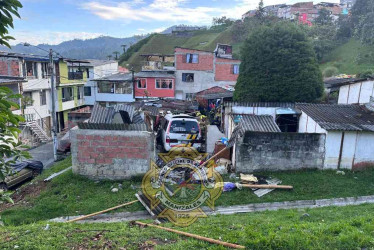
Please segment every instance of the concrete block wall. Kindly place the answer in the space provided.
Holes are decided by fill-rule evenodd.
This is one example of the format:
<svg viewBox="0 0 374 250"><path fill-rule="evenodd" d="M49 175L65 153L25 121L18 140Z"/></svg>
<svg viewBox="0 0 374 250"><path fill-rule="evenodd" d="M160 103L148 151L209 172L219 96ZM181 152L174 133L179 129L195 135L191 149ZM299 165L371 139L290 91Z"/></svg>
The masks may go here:
<svg viewBox="0 0 374 250"><path fill-rule="evenodd" d="M85 176L91 179L104 179L117 180L128 179L134 176L146 173L149 168L151 159L155 159L154 137L152 133L140 131L120 131L98 130L91 130L73 129L71 132L71 146L73 166L73 173Z"/></svg>
<svg viewBox="0 0 374 250"><path fill-rule="evenodd" d="M311 134L289 133L272 133L246 132L244 137L235 146L236 172L245 173L250 173L258 171L277 171L303 169L309 168L314 169L322 169L324 164L325 144L325 134Z"/></svg>

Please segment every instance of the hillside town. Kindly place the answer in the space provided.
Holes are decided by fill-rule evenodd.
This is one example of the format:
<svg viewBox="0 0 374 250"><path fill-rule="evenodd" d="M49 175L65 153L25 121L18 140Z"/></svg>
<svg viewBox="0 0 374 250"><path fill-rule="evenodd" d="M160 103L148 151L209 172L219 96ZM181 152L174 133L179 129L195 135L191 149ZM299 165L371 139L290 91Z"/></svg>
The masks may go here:
<svg viewBox="0 0 374 250"><path fill-rule="evenodd" d="M21 46L39 49L39 54L0 49L0 245L2 249L146 249L182 248L197 249L216 247L245 249L370 249L374 247L373 207L374 199L374 67L371 61L374 39L368 35L369 25L363 25L374 12L365 7L367 0L342 0L338 2L301 2L290 4L265 5L262 0L256 9L243 11L242 19L214 18L212 26L182 25L170 27L167 33L150 35L129 46L123 45L123 52L113 52L116 58L99 59L66 57L53 48L46 50L42 47L24 42ZM16 0L13 4L0 6L0 14L11 12L3 33L0 25L0 44L11 48L7 34L22 5ZM355 63L341 55L342 47L358 45ZM331 47L317 40L332 29L335 33ZM244 40L235 33L238 29L247 32ZM154 45L158 38L166 44L162 49ZM337 42L335 37L351 35Z"/></svg>

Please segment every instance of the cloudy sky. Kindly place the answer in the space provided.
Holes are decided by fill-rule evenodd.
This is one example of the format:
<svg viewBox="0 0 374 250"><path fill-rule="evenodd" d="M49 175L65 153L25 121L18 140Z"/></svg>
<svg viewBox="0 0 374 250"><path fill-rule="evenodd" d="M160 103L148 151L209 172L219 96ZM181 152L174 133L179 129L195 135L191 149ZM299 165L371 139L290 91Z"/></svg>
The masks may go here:
<svg viewBox="0 0 374 250"><path fill-rule="evenodd" d="M241 18L242 14L257 7L259 0L135 0L131 1L119 0L20 0L24 7L20 11L22 19L15 21L15 29L10 33L17 39L11 43L28 42L34 44L46 43L55 44L76 38L85 39L106 35L117 37L128 37L137 34L143 34L162 31L166 28L176 24L197 25L210 25L213 17L225 16L237 19ZM265 5L300 2L300 0L264 0ZM329 2L339 2L339 0L329 0Z"/></svg>

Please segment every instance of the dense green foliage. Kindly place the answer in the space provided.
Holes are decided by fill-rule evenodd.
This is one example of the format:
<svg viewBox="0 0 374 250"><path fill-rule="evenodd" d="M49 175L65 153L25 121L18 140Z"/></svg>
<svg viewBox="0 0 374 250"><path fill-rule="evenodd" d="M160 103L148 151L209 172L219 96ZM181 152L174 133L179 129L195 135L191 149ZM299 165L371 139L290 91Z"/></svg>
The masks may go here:
<svg viewBox="0 0 374 250"><path fill-rule="evenodd" d="M248 249L275 249L279 250L300 249L374 249L373 233L374 229L373 203L367 205L340 207L331 207L308 209L269 211L257 213L244 213L232 215L220 215L201 218L189 227L179 228L168 223L163 226L232 243L243 245ZM53 223L46 221L17 227L12 226L0 227L0 240L4 249L14 249L16 245L21 249L171 249L224 249L223 247L173 233L154 228L133 226L129 223L89 223L85 224L75 223ZM49 230L44 230L49 223Z"/></svg>
<svg viewBox="0 0 374 250"><path fill-rule="evenodd" d="M315 19L315 24L320 25L332 25L333 18L332 17L330 11L325 8L323 8L318 12L319 16Z"/></svg>
<svg viewBox="0 0 374 250"><path fill-rule="evenodd" d="M242 62L240 67L240 71L234 95L235 101L269 101L292 102L311 102L321 97L323 92L322 76L311 44L304 32L295 25L284 23L278 23L269 27L261 27L251 34L243 46L241 56Z"/></svg>
<svg viewBox="0 0 374 250"><path fill-rule="evenodd" d="M22 8L22 4L17 0L0 0L0 45L5 45L3 46L11 47L10 46L8 42L10 40L14 40L14 38L8 35L9 32L9 28L14 28L13 23L13 15L19 18L21 17L18 13L18 8Z"/></svg>
<svg viewBox="0 0 374 250"><path fill-rule="evenodd" d="M9 88L4 87L0 87L0 183L5 179L6 175L10 174L10 166L15 163L19 159L24 157L28 158L29 157L28 153L20 150L21 142L18 141L18 136L21 131L18 128L19 122L23 120L21 116L13 114L12 111L13 108L19 109L19 106L14 100L21 98L21 95L14 94ZM7 194L2 191L0 194L0 201L2 200L11 201L7 195Z"/></svg>
<svg viewBox="0 0 374 250"><path fill-rule="evenodd" d="M374 43L374 1L370 0L357 0L355 4L352 9L352 15L351 19L356 37L363 43L373 45Z"/></svg>

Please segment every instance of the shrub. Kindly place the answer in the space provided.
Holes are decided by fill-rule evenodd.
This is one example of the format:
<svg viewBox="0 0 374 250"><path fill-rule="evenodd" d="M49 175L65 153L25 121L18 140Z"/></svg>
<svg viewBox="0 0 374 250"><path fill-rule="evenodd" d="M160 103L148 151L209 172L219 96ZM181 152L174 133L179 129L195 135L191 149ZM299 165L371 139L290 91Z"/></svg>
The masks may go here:
<svg viewBox="0 0 374 250"><path fill-rule="evenodd" d="M331 77L337 75L339 72L338 68L337 68L333 66L331 66L327 67L326 69L324 69L323 73L323 77Z"/></svg>

